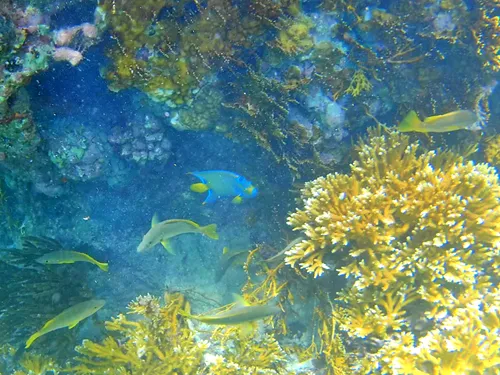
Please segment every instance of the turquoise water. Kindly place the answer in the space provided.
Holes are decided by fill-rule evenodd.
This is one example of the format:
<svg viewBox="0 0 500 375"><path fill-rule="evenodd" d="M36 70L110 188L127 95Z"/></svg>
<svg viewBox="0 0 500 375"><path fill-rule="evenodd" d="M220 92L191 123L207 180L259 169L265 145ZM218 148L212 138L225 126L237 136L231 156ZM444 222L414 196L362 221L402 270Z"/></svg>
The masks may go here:
<svg viewBox="0 0 500 375"><path fill-rule="evenodd" d="M0 243L0 328L1 374L338 374L498 374L499 324L498 272L500 223L498 213L498 134L499 8L495 1L303 1L148 0L52 1L5 0L0 3ZM94 299L105 300L105 307L65 323L26 346L27 339L51 320L79 303ZM76 348L86 339L100 344L108 336L124 354L124 361ZM114 329L105 323L128 309L135 313L126 318L145 325L149 331ZM220 327L202 323L219 307L239 316ZM137 251L156 214L163 225L146 251ZM405 136L398 132L398 124L414 109L420 121ZM335 172L354 178L347 182L309 183ZM404 143L417 142L415 158L404 164L410 149L391 152ZM77 251L83 259L57 253L44 264L39 257L63 250ZM492 169L460 170L465 163L487 163ZM458 338L436 343L434 334L445 331ZM238 345L251 347L253 354L266 347L267 355L252 357ZM217 240L199 228L216 223ZM192 340L175 342L180 328L192 335ZM470 332L457 332L456 320L472 327ZM257 311L233 302L239 294ZM95 266L94 261L109 263L107 273ZM177 352L194 351L191 359L177 357ZM370 157L354 145L364 140ZM212 171L205 180L190 173ZM457 127L441 132L445 120ZM159 243L169 237L169 252ZM435 298L433 286L446 292ZM454 212L457 200L466 208ZM33 357L46 365L36 368ZM422 157L432 150L439 156ZM93 358L93 365L80 358Z"/></svg>

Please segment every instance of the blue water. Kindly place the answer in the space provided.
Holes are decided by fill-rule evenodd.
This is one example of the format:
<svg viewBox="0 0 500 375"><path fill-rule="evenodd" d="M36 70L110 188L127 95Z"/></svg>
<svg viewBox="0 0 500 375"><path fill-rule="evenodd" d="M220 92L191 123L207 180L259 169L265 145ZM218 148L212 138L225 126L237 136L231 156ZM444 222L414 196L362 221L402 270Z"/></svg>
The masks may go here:
<svg viewBox="0 0 500 375"><path fill-rule="evenodd" d="M73 348L85 338L100 341L105 335L103 322L124 311L131 300L142 294L163 295L166 290L208 295L220 305L231 303L248 279L240 263L232 265L217 284L213 278L224 260L223 247L235 252L263 246L263 259L275 255L299 234L286 225L288 214L296 209L300 190L306 182L329 173L349 171L354 143L376 124L394 128L410 110L417 110L421 119L462 109L477 112L480 129L428 135L411 134L426 149L466 147L498 133L498 53L487 54L487 47L500 42L480 14L493 21L499 7L488 1L452 2L450 9L441 1L419 3L413 9L397 1L356 2L314 1L274 2L244 1L223 2L221 11L213 1L182 1L178 7L153 0L144 5L143 13L131 14L135 0L102 0L98 9L94 1L11 1L0 4L0 88L16 73L25 73L27 78L13 85L0 106L0 192L0 245L6 254L22 254L23 262L2 255L0 298L0 344L22 349L27 338L53 316L88 298L105 298L107 306L68 334L61 330L47 334L28 351L51 356L62 362L74 358ZM225 169L243 176L259 190L257 197L235 204L226 198L203 206L206 193L191 192L190 185L199 182L188 172ZM326 290L330 299L349 282L332 270L313 285L311 279L303 280L286 265L285 279L299 285L303 306L294 307L298 312L285 316L292 330L305 334L302 338L279 337L304 346L304 337L311 337L314 329L302 321L312 317L317 290ZM189 233L172 239L175 255L168 254L159 244L143 255L135 250L150 227L154 213L162 220L185 219L203 225L218 224L219 241ZM110 265L108 274L87 263L43 267L33 260L48 249L38 249L37 256L26 253L26 236L53 238L65 249L78 250ZM117 24L127 19L148 25L135 43L125 39ZM65 59L56 62L56 50L68 47L83 58L73 66ZM177 93L167 98L147 90L158 77L171 82L161 87ZM30 54L47 54L45 67L33 71L26 65ZM121 79L109 80L110 73L118 77L117 56L135 61L135 65L126 67ZM81 28L66 45L56 42L57 31ZM0 372L10 373L23 353L21 349L14 361L6 353ZM365 79L366 89L350 91L356 71ZM373 346L348 340L352 351L369 352ZM324 358L319 358L319 364L311 365L310 373L325 374ZM26 120L37 138L31 138L19 122ZM95 36L84 35L84 23L95 28ZM94 19L96 8L106 14L105 21ZM485 161L483 143L474 160ZM183 60L187 65L187 77L179 78ZM55 281L43 296L45 278ZM210 49L202 49L214 40L224 44ZM198 314L205 306L194 300L192 305ZM204 119L182 125L190 115ZM222 22L237 12L239 22ZM482 47L469 31L473 28L483 43ZM208 14L212 20L206 25L199 20ZM146 9L156 3L158 12ZM247 23L251 17L258 26ZM184 99L175 105L177 95Z"/></svg>

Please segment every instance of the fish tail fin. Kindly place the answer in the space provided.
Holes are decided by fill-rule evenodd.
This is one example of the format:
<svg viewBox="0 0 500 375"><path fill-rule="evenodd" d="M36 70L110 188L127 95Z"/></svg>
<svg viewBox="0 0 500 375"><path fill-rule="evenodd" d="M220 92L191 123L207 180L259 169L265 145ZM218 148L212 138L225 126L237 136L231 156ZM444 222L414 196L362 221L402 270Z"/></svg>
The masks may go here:
<svg viewBox="0 0 500 375"><path fill-rule="evenodd" d="M29 337L29 338L26 343L25 348L26 349L28 349L36 339L38 339L41 335L40 331L38 331Z"/></svg>
<svg viewBox="0 0 500 375"><path fill-rule="evenodd" d="M235 204L241 204L243 200L244 199L240 196L242 195L240 195L236 196L234 199L233 197L232 203Z"/></svg>
<svg viewBox="0 0 500 375"><path fill-rule="evenodd" d="M96 264L102 271L107 272L108 272L109 268L109 267L108 263L100 262L96 262Z"/></svg>
<svg viewBox="0 0 500 375"><path fill-rule="evenodd" d="M191 191L199 193L203 193L209 190L209 188L206 184L202 183L195 183L190 186Z"/></svg>
<svg viewBox="0 0 500 375"><path fill-rule="evenodd" d="M415 111L411 110L406 116L400 123L398 126L398 131L403 132L408 132L416 130L420 125L421 122L417 115Z"/></svg>
<svg viewBox="0 0 500 375"><path fill-rule="evenodd" d="M215 224L211 224L200 228L202 233L212 239L217 240L219 239L219 236L217 232L217 225Z"/></svg>

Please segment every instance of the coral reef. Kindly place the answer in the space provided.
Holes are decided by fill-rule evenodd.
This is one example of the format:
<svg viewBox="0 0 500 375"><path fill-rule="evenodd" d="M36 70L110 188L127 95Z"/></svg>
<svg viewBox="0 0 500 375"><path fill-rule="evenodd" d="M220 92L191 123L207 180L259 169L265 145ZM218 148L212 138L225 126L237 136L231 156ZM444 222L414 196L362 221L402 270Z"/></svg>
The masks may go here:
<svg viewBox="0 0 500 375"><path fill-rule="evenodd" d="M39 72L48 69L51 51L48 27L43 22L45 21L41 13L36 9L29 7L23 11L7 4L0 12L0 132L0 136L5 140L0 147L0 152L3 160L14 163L20 159L29 158L37 148L40 140L31 113L27 93L19 90L29 82L32 76Z"/></svg>
<svg viewBox="0 0 500 375"><path fill-rule="evenodd" d="M220 118L221 104L223 100L223 94L215 87L204 86L196 95L193 100L193 104L191 107L181 109L172 116L170 123L176 130L192 130L197 131L204 130L227 131L229 127L227 124L220 124Z"/></svg>
<svg viewBox="0 0 500 375"><path fill-rule="evenodd" d="M86 340L76 350L81 354L76 360L81 363L71 367L74 374L121 374L125 371L137 373L227 374L310 374L310 372L297 372L287 369L286 359L287 355L270 332L262 332L255 330L245 335L241 333L239 328L219 328L212 333L204 331L197 332L184 316L190 306L181 294L166 294L164 305L159 298L148 295L139 297L129 305L129 314L139 314L139 319L128 319L123 313L106 324L106 328L112 334L99 343Z"/></svg>
<svg viewBox="0 0 500 375"><path fill-rule="evenodd" d="M301 124L302 119L298 116L290 116L291 106L298 103L297 96L303 94L308 82L303 82L298 86L290 86L285 82L269 78L252 70L249 66L246 72L235 75L234 79L238 84L231 84L231 91L228 95L228 100L222 105L229 111L229 115L235 119L235 123L225 135L240 141L251 141L255 142L272 155L277 162L287 167L294 176L312 175L330 170L331 166L321 162L316 145L322 134L319 126L313 126L305 121ZM328 123L323 126L326 132L335 133L335 129L328 129Z"/></svg>
<svg viewBox="0 0 500 375"><path fill-rule="evenodd" d="M479 89L490 81L496 65L498 56L498 17L494 17L499 6L490 1L478 1L474 8L469 8L463 1L434 3L419 2L410 7L407 3L393 2L381 6L367 1L334 1L326 0L321 4L324 10L337 16L337 22L332 28L332 32L344 45L349 52L349 64L344 71L363 69L373 87L372 93L380 98L393 100L397 106L397 113L406 113L409 108L415 108L427 114L443 113L458 108L462 109L473 108ZM333 79L320 79L325 83L330 83ZM327 78L338 73L326 73ZM383 90L389 90L389 95L384 95ZM408 29L405 25L412 25Z"/></svg>
<svg viewBox="0 0 500 375"><path fill-rule="evenodd" d="M86 181L94 179L104 175L108 166L110 154L110 149L103 135L81 126L79 130L69 131L65 132L62 136L55 137L51 137L49 141L49 149L48 154L51 161L58 169L62 175L68 179L78 181Z"/></svg>
<svg viewBox="0 0 500 375"><path fill-rule="evenodd" d="M163 162L167 161L171 154L171 143L167 136L164 128L159 119L151 115L137 114L134 119L129 122L124 127L113 127L112 134L108 137L108 141L117 148L121 156L142 165L148 162L157 161Z"/></svg>
<svg viewBox="0 0 500 375"><path fill-rule="evenodd" d="M376 339L379 343L363 358L360 373L375 374L395 371L399 374L432 373L467 373L493 374L498 372L500 343L497 336L500 306L498 290L500 251L500 187L497 174L491 166L466 161L461 155L448 151L421 152L418 143L410 143L408 136L395 133L386 133L380 129L370 131L369 141L361 141L356 148L357 155L349 174L332 174L308 183L302 191L303 207L290 215L288 222L296 230L301 230L307 238L286 253L286 263L319 277L334 267L351 281L339 298L345 304L336 315L339 326L351 338Z"/></svg>
<svg viewBox="0 0 500 375"><path fill-rule="evenodd" d="M146 93L152 100L165 103L171 108L191 104L193 96L197 94L203 82L216 71L250 49L256 49L266 41L261 36L279 15L286 13L292 8L289 1L285 1L267 4L263 2L248 2L236 7L226 0L212 0L205 3L185 1L181 4L151 0L139 5L133 2L118 2L107 0L102 2L101 9L106 15L107 22L116 44L108 53L112 63L104 74L112 90L119 90L129 87L135 87Z"/></svg>
<svg viewBox="0 0 500 375"><path fill-rule="evenodd" d="M17 350L11 345L2 345L0 348L1 357L0 362L0 371L5 374L9 373L15 375L44 375L48 373L61 373L62 369L52 358L38 354L24 353L21 355L17 354Z"/></svg>

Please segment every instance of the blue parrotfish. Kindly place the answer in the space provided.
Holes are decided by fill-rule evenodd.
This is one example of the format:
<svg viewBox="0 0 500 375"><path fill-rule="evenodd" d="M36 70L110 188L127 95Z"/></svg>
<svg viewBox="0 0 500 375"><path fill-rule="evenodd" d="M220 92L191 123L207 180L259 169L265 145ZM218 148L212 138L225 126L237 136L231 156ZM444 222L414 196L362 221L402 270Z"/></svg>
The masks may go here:
<svg viewBox="0 0 500 375"><path fill-rule="evenodd" d="M216 201L217 199L225 197L231 197L233 203L237 204L241 203L244 199L254 198L258 192L257 188L253 186L251 182L244 177L232 172L221 170L214 170L208 171L193 172L189 173L200 179L200 183L191 184L191 190L200 193L209 192L203 204L212 203Z"/></svg>

